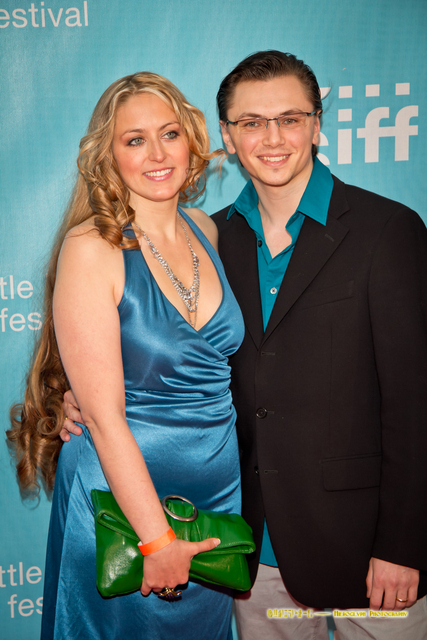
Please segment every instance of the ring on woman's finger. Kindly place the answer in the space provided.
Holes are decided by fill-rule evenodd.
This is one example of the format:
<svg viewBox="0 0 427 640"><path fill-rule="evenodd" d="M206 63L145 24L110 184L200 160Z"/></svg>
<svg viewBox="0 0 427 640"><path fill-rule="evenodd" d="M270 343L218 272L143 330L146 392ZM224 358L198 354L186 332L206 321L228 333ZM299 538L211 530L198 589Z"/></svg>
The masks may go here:
<svg viewBox="0 0 427 640"><path fill-rule="evenodd" d="M164 587L157 595L161 598L163 598L171 601L181 596L182 592L178 590L177 592L174 588Z"/></svg>
<svg viewBox="0 0 427 640"><path fill-rule="evenodd" d="M399 603L404 603L408 602L408 598L404 599L398 598L396 596L396 601L401 602Z"/></svg>
<svg viewBox="0 0 427 640"><path fill-rule="evenodd" d="M64 422L68 420L68 416L65 416L65 418Z"/></svg>

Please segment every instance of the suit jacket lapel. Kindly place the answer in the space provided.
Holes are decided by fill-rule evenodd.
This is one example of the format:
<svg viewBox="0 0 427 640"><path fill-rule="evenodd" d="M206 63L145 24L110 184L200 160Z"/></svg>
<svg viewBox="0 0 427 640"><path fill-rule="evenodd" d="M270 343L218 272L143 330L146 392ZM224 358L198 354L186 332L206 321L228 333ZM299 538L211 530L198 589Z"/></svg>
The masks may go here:
<svg viewBox="0 0 427 640"><path fill-rule="evenodd" d="M305 220L280 289L264 335L264 341L270 336L277 326L316 276L343 240L349 230L337 218L349 209L345 196L345 188L342 182L334 178L335 184L331 199L326 227L308 217Z"/></svg>
<svg viewBox="0 0 427 640"><path fill-rule="evenodd" d="M242 311L246 328L257 347L262 343L263 333L262 311L259 284L256 237L244 218L236 212L232 216L229 226L226 231L220 234L219 252L224 265L228 280Z"/></svg>

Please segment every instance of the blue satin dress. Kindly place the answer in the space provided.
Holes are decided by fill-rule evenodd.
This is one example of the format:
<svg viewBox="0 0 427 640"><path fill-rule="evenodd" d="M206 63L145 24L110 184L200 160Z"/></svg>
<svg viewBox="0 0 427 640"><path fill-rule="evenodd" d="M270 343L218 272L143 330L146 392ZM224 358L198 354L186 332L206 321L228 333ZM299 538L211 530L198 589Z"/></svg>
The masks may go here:
<svg viewBox="0 0 427 640"><path fill-rule="evenodd" d="M240 346L244 332L242 315L227 281L219 257L199 228L181 211L182 216L206 249L217 270L223 290L222 302L213 317L198 331L192 328L160 290L139 250L123 250L125 266L125 289L119 308L128 424L142 452L159 497L171 494L183 495L201 509L240 513L241 504L239 460L235 424L235 413L229 388L230 374L228 359ZM47 552L41 640L201 640L228 640L230 631L231 595L222 590L189 582L179 600L168 602L153 594L143 598L139 592L109 599L102 598L96 589L95 540L91 489L109 490L89 433L85 427L83 435L62 446L56 477Z"/></svg>

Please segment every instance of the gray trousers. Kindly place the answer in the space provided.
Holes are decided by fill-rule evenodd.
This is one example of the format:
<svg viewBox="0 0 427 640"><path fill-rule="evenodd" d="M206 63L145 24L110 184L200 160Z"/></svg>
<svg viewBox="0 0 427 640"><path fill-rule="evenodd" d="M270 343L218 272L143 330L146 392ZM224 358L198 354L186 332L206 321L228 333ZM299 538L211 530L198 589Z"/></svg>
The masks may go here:
<svg viewBox="0 0 427 640"><path fill-rule="evenodd" d="M239 640L330 640L326 612L310 609L296 602L287 591L278 569L260 564L256 581L251 591L235 598L235 611ZM387 612L371 612L365 609L352 611L336 612L333 618L337 630L334 633L334 640L427 640L427 598L423 598L409 609L392 613L400 615L385 615Z"/></svg>

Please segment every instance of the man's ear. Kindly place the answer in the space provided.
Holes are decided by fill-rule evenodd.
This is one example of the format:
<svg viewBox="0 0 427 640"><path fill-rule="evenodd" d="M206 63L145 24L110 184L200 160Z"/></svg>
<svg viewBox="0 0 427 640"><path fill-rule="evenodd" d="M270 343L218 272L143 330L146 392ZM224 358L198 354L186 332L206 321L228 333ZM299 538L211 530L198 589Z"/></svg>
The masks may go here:
<svg viewBox="0 0 427 640"><path fill-rule="evenodd" d="M224 121L220 121L220 124L222 136L224 143L229 154L235 154L236 150L231 139L231 137L227 127L227 125Z"/></svg>
<svg viewBox="0 0 427 640"><path fill-rule="evenodd" d="M319 117L316 115L313 117L315 118L314 125L314 131L312 143L313 144L317 146L319 145L320 135L320 121Z"/></svg>

